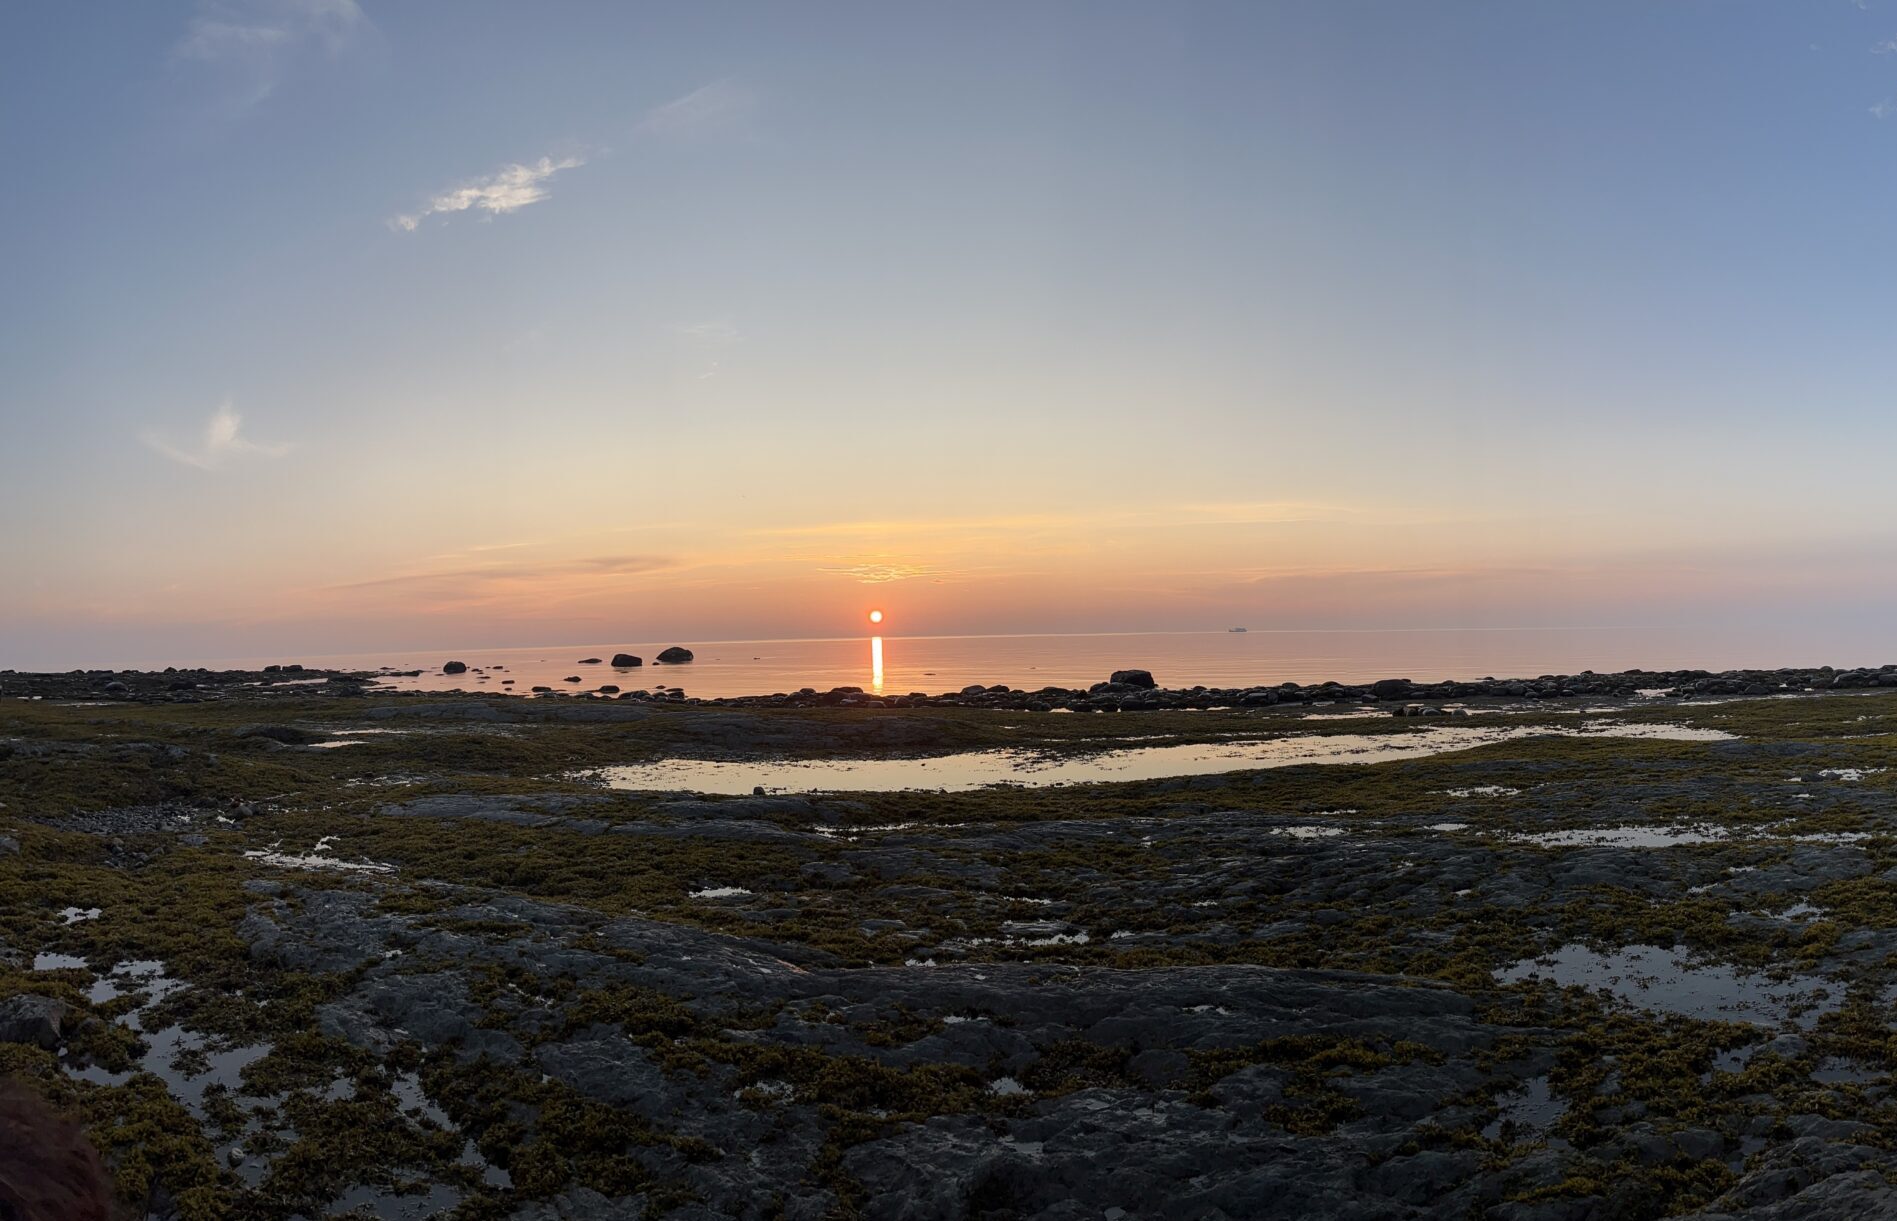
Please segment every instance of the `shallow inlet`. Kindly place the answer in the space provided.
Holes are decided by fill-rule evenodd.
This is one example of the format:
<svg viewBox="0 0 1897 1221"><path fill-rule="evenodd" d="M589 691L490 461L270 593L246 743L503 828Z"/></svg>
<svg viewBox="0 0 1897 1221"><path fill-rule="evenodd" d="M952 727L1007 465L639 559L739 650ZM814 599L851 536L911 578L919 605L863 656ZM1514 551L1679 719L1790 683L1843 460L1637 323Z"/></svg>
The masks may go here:
<svg viewBox="0 0 1897 1221"><path fill-rule="evenodd" d="M1595 722L1574 729L1437 727L1387 735L1298 735L1258 741L1145 747L1080 756L1056 756L1021 750L991 750L922 758L740 761L670 759L648 764L604 768L586 773L617 789L739 795L761 788L768 792L961 791L1008 784L1035 787L1066 784L1137 781L1312 764L1371 763L1427 756L1536 735L1714 741L1733 738L1722 731L1670 724Z"/></svg>

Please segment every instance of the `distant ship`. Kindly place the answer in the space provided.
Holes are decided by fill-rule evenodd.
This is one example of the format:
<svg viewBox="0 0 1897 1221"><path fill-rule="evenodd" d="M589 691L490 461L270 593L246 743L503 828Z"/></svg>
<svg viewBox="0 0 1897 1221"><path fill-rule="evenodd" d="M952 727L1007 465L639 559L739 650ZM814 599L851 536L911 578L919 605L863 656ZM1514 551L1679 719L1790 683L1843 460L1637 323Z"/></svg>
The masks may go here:
<svg viewBox="0 0 1897 1221"><path fill-rule="evenodd" d="M1232 627L1227 629L1229 633L1245 633L1249 630L1245 627Z"/></svg>

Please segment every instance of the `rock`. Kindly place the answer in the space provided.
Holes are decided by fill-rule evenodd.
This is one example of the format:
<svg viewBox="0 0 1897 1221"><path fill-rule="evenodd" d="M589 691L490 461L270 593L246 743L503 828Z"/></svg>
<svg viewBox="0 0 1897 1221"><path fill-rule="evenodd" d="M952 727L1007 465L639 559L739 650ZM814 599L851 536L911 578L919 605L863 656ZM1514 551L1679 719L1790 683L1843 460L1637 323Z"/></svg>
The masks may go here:
<svg viewBox="0 0 1897 1221"><path fill-rule="evenodd" d="M666 664L677 664L688 663L694 661L694 655L691 650L678 646L672 646L659 653L656 661Z"/></svg>
<svg viewBox="0 0 1897 1221"><path fill-rule="evenodd" d="M601 659L597 657L592 657L581 659L574 664L593 665L601 663Z"/></svg>
<svg viewBox="0 0 1897 1221"><path fill-rule="evenodd" d="M617 694L621 691L620 687L614 684L605 684L596 689L603 694Z"/></svg>
<svg viewBox="0 0 1897 1221"><path fill-rule="evenodd" d="M0 836L0 856L8 856L17 855L21 851L19 842L11 836Z"/></svg>
<svg viewBox="0 0 1897 1221"><path fill-rule="evenodd" d="M237 736L245 738L261 738L287 745L303 745L322 740L322 735L292 726L267 724L243 727L237 731Z"/></svg>
<svg viewBox="0 0 1897 1221"><path fill-rule="evenodd" d="M443 665L442 669L442 673L447 674L458 674L466 672L468 668L465 663L457 660L450 660Z"/></svg>
<svg viewBox="0 0 1897 1221"><path fill-rule="evenodd" d="M637 656L621 652L614 655L610 664L615 667L624 668L637 667L643 665L643 659Z"/></svg>
<svg viewBox="0 0 1897 1221"><path fill-rule="evenodd" d="M48 1051L56 1050L63 1039L65 1022L72 1009L66 1004L54 998L33 994L20 994L0 1003L0 1043L8 1043L32 1045Z"/></svg>
<svg viewBox="0 0 1897 1221"><path fill-rule="evenodd" d="M1124 685L1150 689L1155 688L1157 684L1151 672L1143 669L1128 669L1115 671L1111 674L1109 682L1118 685Z"/></svg>
<svg viewBox="0 0 1897 1221"><path fill-rule="evenodd" d="M1411 680L1398 678L1376 680L1371 686L1371 693L1379 699L1399 699L1407 697L1411 692L1414 685Z"/></svg>

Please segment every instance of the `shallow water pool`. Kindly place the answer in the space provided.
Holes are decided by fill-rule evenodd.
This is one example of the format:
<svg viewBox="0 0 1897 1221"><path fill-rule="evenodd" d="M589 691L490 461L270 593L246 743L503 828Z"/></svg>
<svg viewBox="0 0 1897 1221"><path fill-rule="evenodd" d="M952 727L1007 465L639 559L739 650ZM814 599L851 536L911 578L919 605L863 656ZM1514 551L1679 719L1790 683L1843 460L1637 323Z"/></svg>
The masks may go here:
<svg viewBox="0 0 1897 1221"><path fill-rule="evenodd" d="M1050 755L1024 750L990 750L920 758L741 761L670 759L647 764L605 768L587 773L616 789L738 795L760 789L780 793L915 790L962 791L1000 785L1040 786L1150 780L1312 764L1373 763L1434 755L1532 736L1615 737L1693 741L1731 740L1723 731L1668 724L1593 722L1575 728L1442 726L1392 734L1310 734L1249 741L1142 747L1075 756Z"/></svg>

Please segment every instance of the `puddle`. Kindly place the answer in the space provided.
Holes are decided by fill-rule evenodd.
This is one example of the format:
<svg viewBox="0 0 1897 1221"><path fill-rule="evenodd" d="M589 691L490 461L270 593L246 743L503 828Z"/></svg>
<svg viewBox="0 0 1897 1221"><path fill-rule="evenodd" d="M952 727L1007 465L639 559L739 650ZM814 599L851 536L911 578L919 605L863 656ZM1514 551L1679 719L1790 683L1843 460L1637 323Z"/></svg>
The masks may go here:
<svg viewBox="0 0 1897 1221"><path fill-rule="evenodd" d="M353 1187L332 1202L325 1214L330 1217L371 1217L383 1221L421 1221L426 1218L438 1217L455 1209L461 1201L461 1193L453 1187L443 1184L416 1184L419 1189L416 1194L403 1194L391 1189L362 1186Z"/></svg>
<svg viewBox="0 0 1897 1221"><path fill-rule="evenodd" d="M255 1187L269 1172L269 1159L243 1153L244 1139L265 1129L269 1109L281 1104L283 1097L260 1097L243 1090L243 1070L272 1052L271 1043L230 1047L211 1037L173 1025L147 1033L141 1023L163 999L186 985L164 973L164 964L154 959L122 962L92 984L88 993L96 1003L138 993L142 998L137 1007L117 1020L142 1036L145 1047L132 1069L116 1073L96 1065L65 1065L68 1077L104 1087L121 1086L141 1071L161 1078L169 1093L201 1123L206 1121L205 1100L214 1086L248 1112L244 1131L233 1145L220 1146L219 1155L245 1181ZM362 1186L351 1188L331 1204L327 1215L365 1215L388 1221L434 1217L458 1207L462 1194L451 1186L417 1180L410 1191ZM428 1097L417 1075L411 1071L395 1075L389 1090L406 1118L451 1133L460 1132L447 1114ZM457 1160L479 1172L485 1185L502 1189L512 1188L510 1172L490 1164L468 1137ZM84 961L69 955L41 954L35 957L34 970L85 969ZM354 1082L344 1079L330 1082L319 1094L332 1101L354 1096Z"/></svg>
<svg viewBox="0 0 1897 1221"><path fill-rule="evenodd" d="M745 888L732 886L706 888L691 892L688 897L695 899L711 900L738 897L750 896L753 892Z"/></svg>
<svg viewBox="0 0 1897 1221"><path fill-rule="evenodd" d="M1827 1057L1819 1062L1810 1075L1813 1081L1823 1084L1868 1084L1881 1080L1884 1074L1876 1068L1852 1060L1836 1057Z"/></svg>
<svg viewBox="0 0 1897 1221"><path fill-rule="evenodd" d="M268 850L248 850L243 853L244 858L280 868L301 869L330 869L375 874L392 874L397 871L393 865L368 861L348 861L329 855L330 848L337 836L324 836L318 840L308 854L297 854L278 851L280 841L274 842Z"/></svg>
<svg viewBox="0 0 1897 1221"><path fill-rule="evenodd" d="M1839 780L1849 782L1858 782L1869 776L1881 774L1888 769L1882 768L1847 768L1824 768L1817 774L1822 778Z"/></svg>
<svg viewBox="0 0 1897 1221"><path fill-rule="evenodd" d="M102 915L102 910L96 907L84 909L76 907L68 907L58 913L64 924L69 925L97 919Z"/></svg>
<svg viewBox="0 0 1897 1221"><path fill-rule="evenodd" d="M1511 1143L1535 1139L1549 1131L1566 1110L1566 1104L1553 1097L1548 1076L1544 1074L1524 1081L1521 1085L1497 1098L1499 1113L1481 1132L1483 1139L1492 1141L1501 1139L1506 1129Z"/></svg>
<svg viewBox="0 0 1897 1221"><path fill-rule="evenodd" d="M1507 837L1515 842L1544 847L1596 847L1663 848L1725 842L1732 837L1724 829L1707 825L1628 825L1515 834Z"/></svg>
<svg viewBox="0 0 1897 1221"><path fill-rule="evenodd" d="M1029 1092L1025 1086L1012 1076L1004 1076L991 1081L988 1088L991 1093L1000 1096L1014 1096L1023 1095Z"/></svg>
<svg viewBox="0 0 1897 1221"><path fill-rule="evenodd" d="M1547 955L1519 962L1496 972L1497 981L1506 984L1533 979L1606 991L1635 1007L1700 1019L1778 1025L1791 1021L1809 1028L1821 1014L1837 1009L1840 999L1827 995L1826 981L1806 975L1779 979L1756 973L1745 974L1719 963L1696 963L1688 949L1636 945L1605 953L1571 943Z"/></svg>
<svg viewBox="0 0 1897 1221"><path fill-rule="evenodd" d="M1453 833L1467 830L1471 824L1459 822L1443 822L1426 825L1423 829L1434 832L1445 833Z"/></svg>
<svg viewBox="0 0 1897 1221"><path fill-rule="evenodd" d="M1348 734L1298 735L1264 740L1131 748L1084 756L1057 756L1022 750L992 750L922 758L734 762L718 760L674 759L647 764L604 768L584 773L618 790L690 792L746 796L761 788L767 792L825 792L921 790L959 791L1010 784L1034 787L1068 784L1137 781L1314 764L1371 763L1428 756L1533 736L1607 737L1696 741L1729 740L1735 736L1722 731L1667 724L1593 722L1574 729L1436 727L1377 735Z"/></svg>
<svg viewBox="0 0 1897 1221"><path fill-rule="evenodd" d="M1512 834L1506 837L1514 842L1544 847L1612 847L1652 849L1767 839L1774 839L1797 843L1844 845L1860 843L1874 838L1870 832L1831 832L1789 833L1786 824L1778 824L1751 830L1726 828L1710 824L1648 824L1558 830L1554 831ZM1707 885L1691 888L1690 893L1702 893L1711 888Z"/></svg>
<svg viewBox="0 0 1897 1221"><path fill-rule="evenodd" d="M1447 790L1445 795L1455 798L1484 797L1502 797L1519 795L1520 789L1498 785L1483 785L1471 787Z"/></svg>

